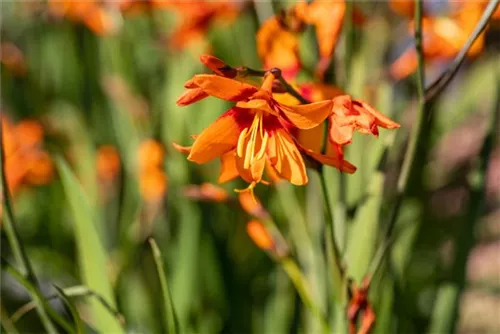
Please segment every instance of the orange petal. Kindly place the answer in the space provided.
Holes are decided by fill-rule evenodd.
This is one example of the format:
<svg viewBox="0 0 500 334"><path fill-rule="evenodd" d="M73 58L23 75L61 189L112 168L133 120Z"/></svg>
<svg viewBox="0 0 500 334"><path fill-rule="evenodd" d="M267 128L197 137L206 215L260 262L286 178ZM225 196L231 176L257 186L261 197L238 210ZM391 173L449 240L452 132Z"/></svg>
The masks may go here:
<svg viewBox="0 0 500 334"><path fill-rule="evenodd" d="M405 78L414 72L418 66L417 61L417 55L414 49L408 49L395 61L391 64L390 69L390 73L393 78L397 80L400 80Z"/></svg>
<svg viewBox="0 0 500 334"><path fill-rule="evenodd" d="M322 124L311 129L303 130L298 130L297 133L296 138L300 145L317 152L321 151L323 143L323 139L324 131L323 125Z"/></svg>
<svg viewBox="0 0 500 334"><path fill-rule="evenodd" d="M325 100L327 101L322 101L308 104L292 106L280 105L280 108L290 122L294 124L297 128L302 129L310 129L319 125L327 118L331 111L333 104L332 100Z"/></svg>
<svg viewBox="0 0 500 334"><path fill-rule="evenodd" d="M249 236L252 240L260 249L268 251L274 249L274 241L271 235L264 225L260 222L256 220L252 220L247 223L247 232Z"/></svg>
<svg viewBox="0 0 500 334"><path fill-rule="evenodd" d="M226 153L221 156L221 167L219 176L217 181L220 183L224 183L232 180L238 176L239 175L238 171L236 167L236 162L235 151L233 150Z"/></svg>
<svg viewBox="0 0 500 334"><path fill-rule="evenodd" d="M259 90L255 87L232 79L214 75L202 74L204 75L195 75L192 80L195 85L200 88L209 95L222 99L235 102L247 99Z"/></svg>
<svg viewBox="0 0 500 334"><path fill-rule="evenodd" d="M196 88L191 89L189 88L177 99L176 104L180 106L185 106L199 101L207 97L209 95L202 90L204 89Z"/></svg>
<svg viewBox="0 0 500 334"><path fill-rule="evenodd" d="M255 100L245 101L241 101L236 104L236 106L241 108L248 109L256 109L261 110L268 113L276 115L275 111L270 108L269 102L263 99L253 99Z"/></svg>
<svg viewBox="0 0 500 334"><path fill-rule="evenodd" d="M258 218L264 219L268 218L269 214L268 213L259 200L255 197L253 193L249 191L238 192L238 199L240 204L244 211L250 215L254 216Z"/></svg>
<svg viewBox="0 0 500 334"><path fill-rule="evenodd" d="M192 146L182 146L176 143L172 143L172 145L175 149L181 153L188 154L192 153L191 152Z"/></svg>
<svg viewBox="0 0 500 334"><path fill-rule="evenodd" d="M189 160L200 164L208 162L215 158L220 156L234 148L237 142L240 132L240 128L235 117L236 110L232 108L227 111L223 114L197 137L191 149L188 159Z"/></svg>
<svg viewBox="0 0 500 334"><path fill-rule="evenodd" d="M344 124L338 120L342 118L341 116L332 115L329 119L329 140L336 144L345 145L351 143L353 135L354 129L354 125L348 124ZM319 152L319 149L314 151Z"/></svg>
<svg viewBox="0 0 500 334"><path fill-rule="evenodd" d="M277 155L277 161L274 167L281 177L287 180L294 185L302 185L307 184L308 180L304 162L300 153L295 143L289 134L283 130L279 130L272 136L276 138L275 142L276 146L275 148Z"/></svg>
<svg viewBox="0 0 500 334"><path fill-rule="evenodd" d="M348 160L338 159L337 157L322 155L324 154L317 153L311 150L303 148L304 153L305 153L314 159L322 164L329 165L349 174L356 172L356 167L347 161Z"/></svg>
<svg viewBox="0 0 500 334"><path fill-rule="evenodd" d="M401 125L393 121L389 118L377 110L372 107L367 103L359 100L355 100L353 104L355 108L357 107L358 103L362 105L360 106L369 114L374 117L376 121L376 125L381 126L387 129L392 129L401 127L399 126Z"/></svg>

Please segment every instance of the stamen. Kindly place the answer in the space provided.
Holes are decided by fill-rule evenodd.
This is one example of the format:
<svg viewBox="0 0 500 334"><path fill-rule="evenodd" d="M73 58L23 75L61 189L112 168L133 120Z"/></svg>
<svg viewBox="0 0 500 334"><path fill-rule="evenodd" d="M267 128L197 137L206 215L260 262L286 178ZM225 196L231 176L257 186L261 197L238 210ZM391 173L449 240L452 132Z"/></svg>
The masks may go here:
<svg viewBox="0 0 500 334"><path fill-rule="evenodd" d="M234 191L239 193L249 191L251 195L253 200L256 202L257 202L255 198L253 190L255 187L257 183L254 181L251 183L250 183L248 187L244 189L234 189Z"/></svg>
<svg viewBox="0 0 500 334"><path fill-rule="evenodd" d="M262 139L262 142L261 147L255 158L256 160L260 160L264 155L266 151L268 139L269 139L269 135L266 131Z"/></svg>
<svg viewBox="0 0 500 334"><path fill-rule="evenodd" d="M238 139L237 148L237 154L239 157L243 157L243 153L244 145L248 128L244 128L240 135Z"/></svg>

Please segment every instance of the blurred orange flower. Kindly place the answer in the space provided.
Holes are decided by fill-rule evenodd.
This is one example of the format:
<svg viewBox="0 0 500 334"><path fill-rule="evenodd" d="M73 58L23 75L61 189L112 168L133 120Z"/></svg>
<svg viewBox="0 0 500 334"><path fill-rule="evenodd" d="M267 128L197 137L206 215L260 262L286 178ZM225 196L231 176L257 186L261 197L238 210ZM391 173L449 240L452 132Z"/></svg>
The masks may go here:
<svg viewBox="0 0 500 334"><path fill-rule="evenodd" d="M292 30L284 26L285 24L280 16L274 16L269 19L260 27L256 37L258 53L264 64L264 67L268 69L275 67L280 68L284 77L288 79L293 78L297 75L301 67L298 48L299 45L297 36Z"/></svg>
<svg viewBox="0 0 500 334"><path fill-rule="evenodd" d="M484 3L474 1L472 2L458 2L459 5L450 17L425 17L422 22L423 40L423 50L425 59L429 61L442 60L451 60L459 53L462 47L466 42L480 19L484 10ZM403 79L414 72L418 65L416 52L414 48L408 48L390 67L390 73L393 78L397 80ZM468 51L466 56L473 58L480 54L484 48L484 43L485 33L483 32L476 40ZM409 24L410 31L413 33L414 27L413 19Z"/></svg>
<svg viewBox="0 0 500 334"><path fill-rule="evenodd" d="M54 172L54 168L53 163L49 155L42 148L43 130L40 124L33 120L24 120L15 125L8 119L4 115L0 119L1 124L5 154L5 174L9 190L14 196L23 184L30 185L40 185L48 183L52 179Z"/></svg>
<svg viewBox="0 0 500 334"><path fill-rule="evenodd" d="M170 8L177 14L179 23L170 37L169 42L169 46L175 49L183 49L191 43L198 41L203 40L206 33L213 23L217 20L231 22L236 18L239 12L240 3L237 1L222 0L218 1L199 0L197 1L154 1L158 6L162 6Z"/></svg>
<svg viewBox="0 0 500 334"><path fill-rule="evenodd" d="M317 67L317 72L321 77L330 64L333 53L340 34L346 10L345 0L317 0L309 3L304 0L301 0L287 12L269 18L260 28L257 35L257 45L259 56L263 60L265 68L277 67L281 69L285 78L290 79L296 76L300 69L301 65L298 48L298 34L304 30L306 24L314 26L319 49L320 60ZM353 19L355 24L361 24L364 20L364 16L356 6L353 11Z"/></svg>
<svg viewBox="0 0 500 334"><path fill-rule="evenodd" d="M338 161L310 151L297 145L288 128L310 129L319 125L327 118L333 105L332 101L324 101L301 105L285 105L273 98L272 90L274 75L269 72L260 88L231 79L214 75L196 75L185 85L189 89L198 88L203 90L206 94L237 103L222 115L196 138L192 146L181 150L189 153L188 159L199 164L208 162L217 157L221 157L222 165L218 182L226 182L239 176L249 183L247 190L251 190L260 182L267 183L262 177L265 166L275 170L280 177L296 185L305 185L308 180L301 151L322 163L331 165L351 174L356 168L349 163Z"/></svg>
<svg viewBox="0 0 500 334"><path fill-rule="evenodd" d="M256 245L262 250L269 251L276 247L273 239L271 235L264 225L260 221L256 220L252 220L247 223L246 229L249 236Z"/></svg>
<svg viewBox="0 0 500 334"><path fill-rule="evenodd" d="M21 76L25 74L27 70L26 61L25 63L25 58L21 50L11 42L0 42L0 63L8 70L12 72L17 75Z"/></svg>
<svg viewBox="0 0 500 334"><path fill-rule="evenodd" d="M376 319L375 312L371 304L368 300L368 292L370 284L370 279L364 279L361 286L358 288L354 281L349 288L351 297L347 310L349 322L349 334L369 334ZM360 325L356 332L358 322ZM359 321L358 318L362 318Z"/></svg>
<svg viewBox="0 0 500 334"><path fill-rule="evenodd" d="M225 202L230 199L229 195L226 190L213 184L209 183L204 183L200 185L190 185L184 189L184 196L194 200L212 201L219 202Z"/></svg>
<svg viewBox="0 0 500 334"><path fill-rule="evenodd" d="M114 146L108 145L104 145L99 148L97 155L97 174L99 178L104 181L110 181L114 180L117 176L120 170L120 159L119 154L117 150Z"/></svg>
<svg viewBox="0 0 500 334"><path fill-rule="evenodd" d="M163 164L165 152L162 144L153 139L145 139L140 145L138 151L139 179L139 186L142 197L147 201L158 201L163 197L167 189L167 177L163 170Z"/></svg>
<svg viewBox="0 0 500 334"><path fill-rule="evenodd" d="M48 0L49 12L56 17L66 17L76 22L80 22L84 24L95 33L101 35L106 35L116 33L121 26L122 20L118 8L118 3L111 1L89 0L82 1L74 0Z"/></svg>

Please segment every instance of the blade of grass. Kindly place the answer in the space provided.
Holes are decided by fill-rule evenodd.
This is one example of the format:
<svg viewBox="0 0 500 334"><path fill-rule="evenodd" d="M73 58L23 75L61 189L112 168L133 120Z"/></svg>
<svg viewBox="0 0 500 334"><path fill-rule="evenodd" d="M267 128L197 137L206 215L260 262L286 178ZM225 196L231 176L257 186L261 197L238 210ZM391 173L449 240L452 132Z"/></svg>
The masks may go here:
<svg viewBox="0 0 500 334"><path fill-rule="evenodd" d="M168 333L171 334L180 333L179 323L176 315L175 310L173 303L164 268L164 265L161 253L154 239L150 237L149 241L155 262L159 280L161 288L163 303L164 321L164 329L168 329Z"/></svg>
<svg viewBox="0 0 500 334"><path fill-rule="evenodd" d="M65 295L64 290L54 285L53 285L57 292L59 296L64 302L70 311L74 320L76 327L76 331L73 333L81 334L85 333L85 327L81 319L80 318L78 311L76 307L70 299Z"/></svg>
<svg viewBox="0 0 500 334"><path fill-rule="evenodd" d="M106 265L107 255L99 239L95 226L95 219L89 201L81 186L67 164L60 156L55 159L65 194L72 213L75 225L74 231L77 247L82 280L91 289L100 295L111 305L115 308L114 296L109 278L106 277ZM118 321L97 301L91 301L90 305L96 326L99 331L106 332L121 333L122 329Z"/></svg>
<svg viewBox="0 0 500 334"><path fill-rule="evenodd" d="M119 312L106 302L104 298L98 294L84 286L79 285L77 286L69 287L63 289L64 294L68 297L95 297L109 312L115 316L120 323L124 324L124 318ZM27 313L36 307L36 304L32 301L25 304L13 313L10 319L14 323L18 321ZM45 298L48 300L56 299L59 295L52 295Z"/></svg>
<svg viewBox="0 0 500 334"><path fill-rule="evenodd" d="M5 331L6 333L17 334L19 333L13 322L9 317L7 313L7 312L3 306L4 305L0 303L0 323L2 327Z"/></svg>
<svg viewBox="0 0 500 334"><path fill-rule="evenodd" d="M47 302L45 298L39 290L17 270L13 267L6 261L2 257L1 261L2 269L11 275L20 284L28 291L34 300L37 305L37 310L43 310L42 325L46 320L50 323L52 327L48 327L52 329L47 333L57 333L57 331L52 323L50 319L52 319L66 331L66 332L73 333L75 332L74 328L51 307Z"/></svg>

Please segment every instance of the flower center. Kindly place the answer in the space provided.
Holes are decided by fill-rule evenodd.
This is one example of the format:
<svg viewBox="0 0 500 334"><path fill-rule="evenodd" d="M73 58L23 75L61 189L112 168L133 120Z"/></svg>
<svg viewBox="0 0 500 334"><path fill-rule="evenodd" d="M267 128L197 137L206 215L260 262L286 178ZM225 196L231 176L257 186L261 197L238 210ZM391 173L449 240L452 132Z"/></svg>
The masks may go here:
<svg viewBox="0 0 500 334"><path fill-rule="evenodd" d="M255 161L261 160L263 158L266 151L267 143L270 135L263 128L263 111L257 111L250 127L244 129L239 136L237 147L237 155L242 158L244 157L244 168L249 169Z"/></svg>

